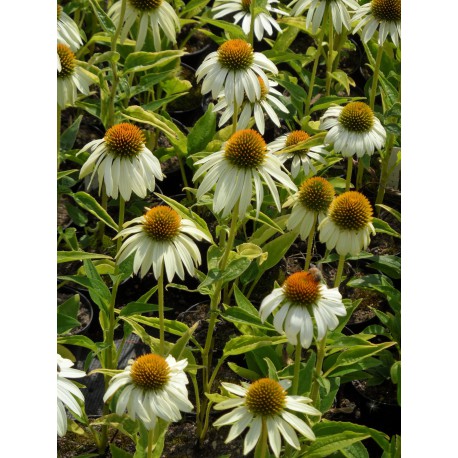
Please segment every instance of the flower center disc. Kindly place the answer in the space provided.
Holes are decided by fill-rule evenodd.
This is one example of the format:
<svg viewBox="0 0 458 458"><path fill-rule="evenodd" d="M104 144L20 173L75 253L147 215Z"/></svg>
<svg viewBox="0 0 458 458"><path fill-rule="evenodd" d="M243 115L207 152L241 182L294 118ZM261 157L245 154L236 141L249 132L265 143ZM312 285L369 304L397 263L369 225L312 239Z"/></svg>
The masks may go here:
<svg viewBox="0 0 458 458"><path fill-rule="evenodd" d="M327 211L335 195L335 190L329 181L321 177L312 177L312 178L305 180L302 184L299 190L298 201L308 210L310 210L318 213Z"/></svg>
<svg viewBox="0 0 458 458"><path fill-rule="evenodd" d="M252 168L261 165L264 161L265 155L267 151L265 142L262 136L257 132L251 129L246 129L235 132L227 142L225 148L225 156L231 164L241 168Z"/></svg>
<svg viewBox="0 0 458 458"><path fill-rule="evenodd" d="M379 21L389 21L396 22L401 20L401 0L372 0L371 7L372 13L375 18Z"/></svg>
<svg viewBox="0 0 458 458"><path fill-rule="evenodd" d="M129 0L129 2L132 6L134 8L138 10L143 12L146 11L151 11L156 9L162 4L162 0Z"/></svg>
<svg viewBox="0 0 458 458"><path fill-rule="evenodd" d="M256 415L266 416L277 415L281 412L285 405L286 397L285 391L281 385L274 380L265 378L255 381L249 388L246 397L246 406L249 410L251 412Z"/></svg>
<svg viewBox="0 0 458 458"><path fill-rule="evenodd" d="M57 52L60 60L61 66L61 71L56 73L59 78L66 78L72 75L74 71L76 64L75 59L75 55L67 45L63 44L57 44Z"/></svg>
<svg viewBox="0 0 458 458"><path fill-rule="evenodd" d="M154 354L147 354L141 356L133 363L130 374L135 385L136 385L146 390L161 390L169 379L170 368L165 359L158 355Z"/></svg>
<svg viewBox="0 0 458 458"><path fill-rule="evenodd" d="M254 59L253 50L250 44L241 39L232 39L222 44L218 49L218 55L220 64L224 67L234 71L248 69L252 64Z"/></svg>
<svg viewBox="0 0 458 458"><path fill-rule="evenodd" d="M304 306L309 306L316 302L320 295L320 282L315 275L309 272L300 271L302 272L297 272L289 276L285 281L283 285L284 293L288 300L293 303Z"/></svg>
<svg viewBox="0 0 458 458"><path fill-rule="evenodd" d="M339 227L344 230L359 230L365 227L372 219L372 208L367 198L362 194L356 191L349 191L342 194L335 199L330 206L329 215L332 221Z"/></svg>
<svg viewBox="0 0 458 458"><path fill-rule="evenodd" d="M112 126L106 133L104 139L111 153L120 157L133 157L140 153L144 146L145 138L143 132L135 125L128 123L123 123Z"/></svg>
<svg viewBox="0 0 458 458"><path fill-rule="evenodd" d="M145 215L144 228L145 232L153 239L157 241L166 241L172 239L178 235L181 222L181 218L177 212L171 208L166 206L158 206L149 210Z"/></svg>
<svg viewBox="0 0 458 458"><path fill-rule="evenodd" d="M296 130L289 133L286 138L285 147L290 147L295 145L310 138L309 134L304 131L300 130ZM298 150L291 152L294 154L302 154L308 151L308 150L309 149L305 148L304 149Z"/></svg>
<svg viewBox="0 0 458 458"><path fill-rule="evenodd" d="M339 117L339 121L348 131L355 132L366 132L370 130L373 126L374 122L374 114L369 106L362 102L351 102L343 108Z"/></svg>

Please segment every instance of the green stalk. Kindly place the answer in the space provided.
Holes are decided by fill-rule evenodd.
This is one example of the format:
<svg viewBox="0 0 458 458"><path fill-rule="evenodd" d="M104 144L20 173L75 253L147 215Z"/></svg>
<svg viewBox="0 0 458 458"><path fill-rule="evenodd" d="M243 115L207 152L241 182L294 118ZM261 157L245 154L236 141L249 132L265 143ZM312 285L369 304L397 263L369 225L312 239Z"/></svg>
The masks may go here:
<svg viewBox="0 0 458 458"><path fill-rule="evenodd" d="M356 182L356 190L357 190L361 189L362 185L362 181L364 169L364 166L362 161L362 157L358 159L358 164Z"/></svg>
<svg viewBox="0 0 458 458"><path fill-rule="evenodd" d="M154 443L154 431L153 429L148 431L148 443L147 454L147 458L152 458L152 455Z"/></svg>
<svg viewBox="0 0 458 458"><path fill-rule="evenodd" d="M349 191L351 183L351 179L353 167L353 160L352 156L351 156L347 158L348 162L347 163L346 185L345 191Z"/></svg>
<svg viewBox="0 0 458 458"><path fill-rule="evenodd" d="M304 270L307 271L309 268L312 256L312 250L314 238L315 230L316 230L317 216L318 215L315 211L312 227L308 236L307 250L306 254L306 258Z"/></svg>
<svg viewBox="0 0 458 458"><path fill-rule="evenodd" d="M317 359L315 369L315 375L312 386L310 398L311 398L315 407L318 408L317 401L318 401L319 387L318 379L322 371L322 367L324 359L326 346L326 338L327 334L326 332L323 338L317 345Z"/></svg>
<svg viewBox="0 0 458 458"><path fill-rule="evenodd" d="M255 12L256 0L251 0L250 3L250 14L251 14L249 38L249 42L252 46L254 49L254 28L255 16Z"/></svg>
<svg viewBox="0 0 458 458"><path fill-rule="evenodd" d="M164 321L164 267L165 266L161 265L161 272L158 279L158 300L159 316L160 338L160 355L165 357L165 333L164 328L165 330Z"/></svg>
<svg viewBox="0 0 458 458"><path fill-rule="evenodd" d="M374 110L375 99L378 80L379 76L381 60L382 60L383 50L383 46L379 46L377 52L375 65L374 69L373 78L370 94L370 101L369 105L372 110Z"/></svg>
<svg viewBox="0 0 458 458"><path fill-rule="evenodd" d="M119 233L122 229L124 223L125 211L125 201L121 195L119 197L119 206L118 227L118 231ZM117 238L117 244L116 251L119 252L122 242L122 237Z"/></svg>
<svg viewBox="0 0 458 458"><path fill-rule="evenodd" d="M340 255L339 260L336 276L334 284L334 288L339 287L339 286L341 282L344 264L345 264L345 255Z"/></svg>
<svg viewBox="0 0 458 458"><path fill-rule="evenodd" d="M389 176L389 172L388 168L391 154L391 151L393 147L394 141L394 134L388 134L388 138L386 144L385 155L382 159L382 164L380 180L377 194L375 203L376 213L378 217L380 211L380 207L378 207L378 204L382 204L384 198L386 186Z"/></svg>
<svg viewBox="0 0 458 458"><path fill-rule="evenodd" d="M233 103L234 107L234 111L232 121L232 136L237 130L237 124L238 110L238 106L237 104L235 94Z"/></svg>
<svg viewBox="0 0 458 458"><path fill-rule="evenodd" d="M326 90L325 95L328 96L330 95L331 79L333 60L333 52L334 30L332 20L332 13L330 7L328 11L329 19L329 31L328 36L329 40L327 61L326 82Z"/></svg>
<svg viewBox="0 0 458 458"><path fill-rule="evenodd" d="M322 50L323 46L322 45L324 37L326 21L327 16L325 12L325 14L320 34L318 38L318 46L315 57L311 75L310 80L308 93L305 106L305 115L309 112L313 91L316 76L319 60Z"/></svg>
<svg viewBox="0 0 458 458"><path fill-rule="evenodd" d="M300 334L298 334L297 338L297 342L295 350L295 354L294 367L292 387L292 395L298 395L299 379L300 368L302 352L302 347L300 341Z"/></svg>
<svg viewBox="0 0 458 458"><path fill-rule="evenodd" d="M114 125L115 100L116 92L119 81L118 71L117 67L117 63L112 59L111 64L113 78L112 85L109 97L108 119L108 123L107 127L110 127ZM124 19L126 8L127 0L122 0L119 22L111 41L111 50L116 53L117 45L117 41L121 32L122 26Z"/></svg>
<svg viewBox="0 0 458 458"><path fill-rule="evenodd" d="M258 458L266 458L268 455L268 440L267 442L268 437L267 430L266 418L262 416L262 428L261 435L255 450L255 457Z"/></svg>
<svg viewBox="0 0 458 458"><path fill-rule="evenodd" d="M60 147L61 127L61 109L59 105L57 103L57 170L59 173L60 165Z"/></svg>

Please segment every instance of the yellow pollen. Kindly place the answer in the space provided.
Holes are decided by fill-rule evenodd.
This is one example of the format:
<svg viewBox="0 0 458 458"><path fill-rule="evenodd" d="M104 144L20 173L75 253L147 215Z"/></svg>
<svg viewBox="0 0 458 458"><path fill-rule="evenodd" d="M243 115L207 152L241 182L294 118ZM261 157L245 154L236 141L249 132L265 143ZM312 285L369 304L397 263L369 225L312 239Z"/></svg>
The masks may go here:
<svg viewBox="0 0 458 458"><path fill-rule="evenodd" d="M263 99L264 99L269 92L269 91L266 85L263 80L260 76L257 76L258 81L260 86L261 91L261 95L260 98Z"/></svg>
<svg viewBox="0 0 458 458"><path fill-rule="evenodd" d="M165 241L170 240L177 236L180 232L181 218L177 212L168 206L156 206L147 212L144 217L143 229L153 240L160 241Z"/></svg>
<svg viewBox="0 0 458 458"><path fill-rule="evenodd" d="M284 408L286 403L286 393L282 386L277 381L267 378L263 378L252 383L248 389L246 396L246 406L251 413L262 416L272 416L280 414Z"/></svg>
<svg viewBox="0 0 458 458"><path fill-rule="evenodd" d="M397 22L401 20L401 0L372 0L371 5L371 10L373 15L378 21L382 21Z"/></svg>
<svg viewBox="0 0 458 458"><path fill-rule="evenodd" d="M249 69L252 64L254 57L253 50L250 44L241 39L232 39L222 44L218 49L218 54L220 65L233 71Z"/></svg>
<svg viewBox="0 0 458 458"><path fill-rule="evenodd" d="M302 130L297 130L289 133L286 138L285 147L289 147L297 145L297 144L310 138L309 134ZM309 150L306 148L298 150L291 152L294 154L296 154L300 155L307 152Z"/></svg>
<svg viewBox="0 0 458 458"><path fill-rule="evenodd" d="M75 59L75 55L67 45L63 44L57 44L57 53L59 57L61 66L61 71L56 73L58 78L66 78L72 75L74 72L76 64Z"/></svg>
<svg viewBox="0 0 458 458"><path fill-rule="evenodd" d="M151 11L156 9L162 4L162 0L129 0L129 2L132 6L134 8L140 11L145 12Z"/></svg>
<svg viewBox="0 0 458 458"><path fill-rule="evenodd" d="M123 157L133 157L139 154L144 149L145 136L139 127L129 123L122 123L112 126L106 133L104 139L108 147L110 152L116 156Z"/></svg>
<svg viewBox="0 0 458 458"><path fill-rule="evenodd" d="M299 202L308 210L320 213L326 213L331 203L334 198L335 192L334 188L330 182L321 177L312 177L312 178L305 180L300 187L298 197Z"/></svg>
<svg viewBox="0 0 458 458"><path fill-rule="evenodd" d="M363 228L372 221L372 208L367 198L362 194L356 191L348 191L337 197L332 203L329 210L329 216L336 225L343 230L359 230Z"/></svg>
<svg viewBox="0 0 458 458"><path fill-rule="evenodd" d="M138 357L137 360L132 365L130 373L133 383L143 389L156 391L162 389L168 381L170 377L170 367L164 358L155 354L148 354Z"/></svg>
<svg viewBox="0 0 458 458"><path fill-rule="evenodd" d="M289 276L285 281L283 285L284 294L289 301L297 305L309 306L317 302L320 296L320 282L313 273L301 271L302 272L297 272Z"/></svg>
<svg viewBox="0 0 458 458"><path fill-rule="evenodd" d="M339 121L348 131L355 132L366 132L370 131L374 123L374 116L373 112L369 106L362 102L351 102L343 108L339 117Z"/></svg>
<svg viewBox="0 0 458 458"><path fill-rule="evenodd" d="M231 136L225 146L225 156L229 161L232 164L240 168L253 168L261 165L264 161L267 151L266 144L262 136L257 132L251 129L239 130Z"/></svg>

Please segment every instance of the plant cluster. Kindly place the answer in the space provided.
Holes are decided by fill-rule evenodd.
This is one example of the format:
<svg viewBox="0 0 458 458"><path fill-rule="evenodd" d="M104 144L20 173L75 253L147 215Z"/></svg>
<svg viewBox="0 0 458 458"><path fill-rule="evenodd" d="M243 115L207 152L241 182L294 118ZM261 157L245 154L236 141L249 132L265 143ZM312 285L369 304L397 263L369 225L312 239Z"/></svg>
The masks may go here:
<svg viewBox="0 0 458 458"><path fill-rule="evenodd" d="M83 455L146 458L166 456L169 426L194 414L196 448L203 447L211 429L227 427L226 443L241 440L242 454L258 457L368 457L368 439L384 458L400 456L400 437L353 421L337 421L332 417L338 392L355 380L367 387L390 385L400 402L401 370L400 324L399 185L400 145L400 0L255 0L70 0L57 6L57 180L59 219L58 234L58 290L69 285L79 289L57 308L57 433L62 438L68 431L92 441L95 452ZM171 290L187 299L199 294L206 305L204 334L200 320L188 325L173 315L175 304L166 298ZM72 379L104 376L103 414L94 419L86 415L84 385ZM98 338L75 334L81 293L87 293L96 308ZM120 356L130 335L136 334L150 350L119 368ZM370 304L374 322L355 332L348 327L366 296L377 298ZM134 446L127 452L111 442L115 433L129 438ZM221 323L230 330L223 342L215 340ZM284 263L290 255L301 260L294 270ZM135 282L142 294L125 302ZM75 359L75 348L86 349L85 361ZM192 42L203 44L203 51L193 53Z"/></svg>

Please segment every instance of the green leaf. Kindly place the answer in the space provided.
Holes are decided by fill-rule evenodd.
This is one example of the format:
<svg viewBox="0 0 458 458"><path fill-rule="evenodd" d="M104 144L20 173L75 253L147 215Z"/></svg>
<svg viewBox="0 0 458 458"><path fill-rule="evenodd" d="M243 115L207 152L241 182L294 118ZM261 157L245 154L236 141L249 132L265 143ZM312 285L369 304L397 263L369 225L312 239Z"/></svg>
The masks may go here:
<svg viewBox="0 0 458 458"><path fill-rule="evenodd" d="M92 300L99 306L101 310L105 312L108 317L109 313L108 307L111 300L111 293L110 291L100 276L96 268L90 259L88 259L83 261L86 275L90 282L90 286L88 290Z"/></svg>
<svg viewBox="0 0 458 458"><path fill-rule="evenodd" d="M87 222L88 222L88 218L84 212L82 210L66 201L65 206L65 207L69 215L73 222L74 223L78 226L82 227L86 226Z"/></svg>
<svg viewBox="0 0 458 458"><path fill-rule="evenodd" d="M384 75L380 71L379 76L379 80L383 97L387 100L387 107L390 108L399 101L399 94L397 90Z"/></svg>
<svg viewBox="0 0 458 458"><path fill-rule="evenodd" d="M189 133L187 141L187 148L188 154L193 154L204 150L207 145L214 137L216 130L216 114L213 110L213 104L210 103L205 114L199 119Z"/></svg>
<svg viewBox="0 0 458 458"><path fill-rule="evenodd" d="M187 329L174 345L171 350L170 353L176 360L180 359L183 353L188 342L199 325L199 322L196 322L194 325Z"/></svg>
<svg viewBox="0 0 458 458"><path fill-rule="evenodd" d="M67 170L58 172L57 175L57 180L59 180L76 172L80 172L79 171L78 169L74 169L70 170Z"/></svg>
<svg viewBox="0 0 458 458"><path fill-rule="evenodd" d="M387 277L383 275L375 274L372 274L361 277L357 278L357 277L351 279L347 284L349 286L353 288L372 288L375 286L392 286L391 280Z"/></svg>
<svg viewBox="0 0 458 458"><path fill-rule="evenodd" d="M117 232L118 232L118 226L111 217L101 205L89 194L83 191L79 191L71 195L77 204L84 209L96 217Z"/></svg>
<svg viewBox="0 0 458 458"><path fill-rule="evenodd" d="M354 364L378 353L396 344L393 342L385 342L375 345L356 345L340 353L336 361L333 366L328 372L330 373L337 368Z"/></svg>
<svg viewBox="0 0 458 458"><path fill-rule="evenodd" d="M114 444L112 443L110 443L110 450L112 457L113 458L131 458L134 456L133 455L121 449Z"/></svg>
<svg viewBox="0 0 458 458"><path fill-rule="evenodd" d="M316 111L325 110L332 105L340 105L345 104L351 101L363 100L366 97L348 97L334 96L330 96L322 97L312 106L310 110L310 114Z"/></svg>
<svg viewBox="0 0 458 458"><path fill-rule="evenodd" d="M86 336L76 335L71 336L61 336L57 338L57 343L62 344L81 346L82 347L87 348L97 353L98 348L96 344L90 339Z"/></svg>
<svg viewBox="0 0 458 458"><path fill-rule="evenodd" d="M77 314L79 310L80 302L80 295L78 294L74 294L74 295L70 297L64 302L57 307L57 312L66 315L74 317L76 319Z"/></svg>
<svg viewBox="0 0 458 458"><path fill-rule="evenodd" d="M370 458L367 450L365 446L360 442L356 442L349 447L339 451L345 458Z"/></svg>
<svg viewBox="0 0 458 458"><path fill-rule="evenodd" d="M125 316L138 315L138 314L158 311L158 304L150 304L142 302L129 302L126 306L122 308L120 312L120 316ZM167 309L170 310L170 308Z"/></svg>
<svg viewBox="0 0 458 458"><path fill-rule="evenodd" d="M370 435L362 433L350 431L329 435L322 437L318 437L310 446L306 448L306 452L299 456L310 458L325 458L337 451L347 448L354 443L359 442L370 437Z"/></svg>
<svg viewBox="0 0 458 458"><path fill-rule="evenodd" d="M261 222L265 225L275 230L275 232L279 232L280 234L284 233L283 229L273 220L266 215L262 212L259 212L258 216L257 214L256 216L256 209L252 209L246 216L250 219L254 221L257 221Z"/></svg>
<svg viewBox="0 0 458 458"><path fill-rule="evenodd" d="M261 347L281 344L287 342L287 338L284 336L273 337L265 336L238 336L227 342L223 350L223 357L225 357L243 354Z"/></svg>
<svg viewBox="0 0 458 458"><path fill-rule="evenodd" d="M89 253L82 251L57 251L57 263L62 263L66 262L79 261L87 259L97 259L106 258L111 259L111 256L94 253Z"/></svg>
<svg viewBox="0 0 458 458"><path fill-rule="evenodd" d="M256 307L254 307L250 301L246 298L240 290L237 285L234 285L234 293L236 301L237 304L239 308L245 311L251 315L258 315L258 311Z"/></svg>
<svg viewBox="0 0 458 458"><path fill-rule="evenodd" d="M149 70L155 67L164 65L176 59L178 63L179 58L184 55L184 50L163 50L165 51L153 52L143 52L143 51L131 53L127 56L124 67L124 74Z"/></svg>
<svg viewBox="0 0 458 458"><path fill-rule="evenodd" d="M240 26L221 20L211 19L207 17L202 17L201 15L200 19L203 23L207 23L220 28L230 34L231 38L237 38L246 39L246 35Z"/></svg>
<svg viewBox="0 0 458 458"><path fill-rule="evenodd" d="M258 373L254 371L241 367L236 364L232 362L227 363L230 369L234 372L240 377L248 380L253 381L257 380L260 377Z"/></svg>
<svg viewBox="0 0 458 458"><path fill-rule="evenodd" d="M60 147L62 151L67 151L72 149L78 133L81 122L83 117L81 114L61 135L60 140Z"/></svg>
<svg viewBox="0 0 458 458"><path fill-rule="evenodd" d="M383 204L376 204L376 206L381 208L385 210L391 214L400 222L401 220L401 214L396 210L390 207Z"/></svg>
<svg viewBox="0 0 458 458"><path fill-rule="evenodd" d="M116 28L112 21L104 11L97 1L93 0L89 0L91 5L98 20L103 30L112 36L116 32Z"/></svg>
<svg viewBox="0 0 458 458"><path fill-rule="evenodd" d="M260 319L259 314L253 315L246 311L238 307L228 307L223 313L222 315L224 319L235 324L242 324L257 328L262 329L269 331L273 331L275 329L270 323L266 322L263 324Z"/></svg>
<svg viewBox="0 0 458 458"><path fill-rule="evenodd" d="M377 255L369 259L371 262L368 267L376 269L394 279L401 279L401 261L400 257L391 255Z"/></svg>
<svg viewBox="0 0 458 458"><path fill-rule="evenodd" d="M80 324L80 323L75 317L63 314L58 312L57 315L57 334L64 334L69 331L81 325Z"/></svg>
<svg viewBox="0 0 458 458"><path fill-rule="evenodd" d="M172 320L164 319L164 327L165 331L175 335L181 336L185 333L189 331L190 328L185 324L176 320ZM158 317L145 317L141 315L134 315L128 318L138 323L145 324L145 325L159 329L160 325Z"/></svg>
<svg viewBox="0 0 458 458"><path fill-rule="evenodd" d="M231 261L223 271L217 268L213 268L208 272L207 276L198 288L200 290L209 286L213 284L218 281L222 281L224 284L239 277L251 264L251 260L244 257L240 257Z"/></svg>
<svg viewBox="0 0 458 458"><path fill-rule="evenodd" d="M344 71L340 70L335 71L331 73L331 78L335 80L345 88L347 94L351 93L350 92L350 86L355 86L355 84L354 80L347 75Z"/></svg>

